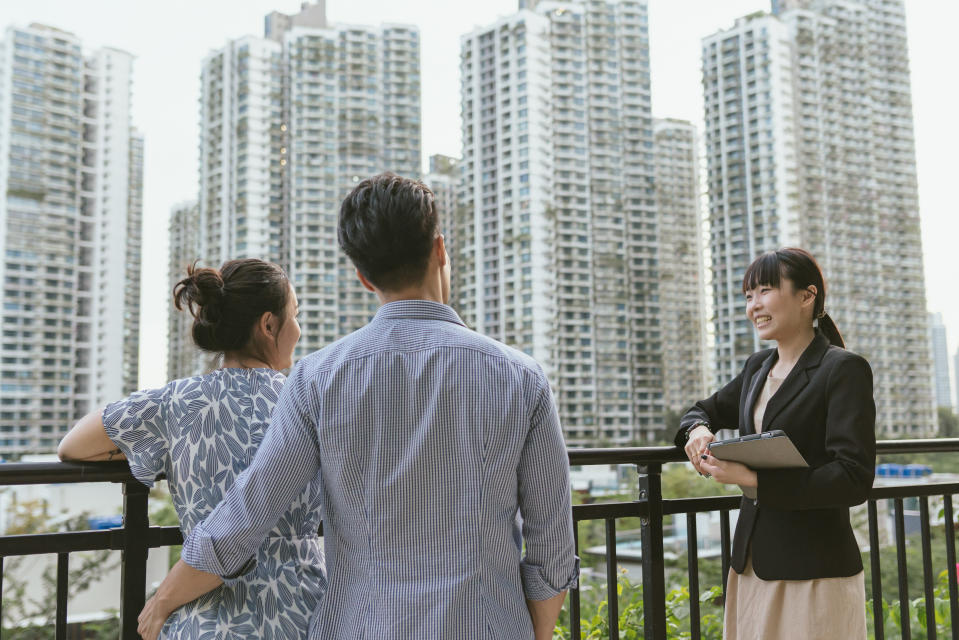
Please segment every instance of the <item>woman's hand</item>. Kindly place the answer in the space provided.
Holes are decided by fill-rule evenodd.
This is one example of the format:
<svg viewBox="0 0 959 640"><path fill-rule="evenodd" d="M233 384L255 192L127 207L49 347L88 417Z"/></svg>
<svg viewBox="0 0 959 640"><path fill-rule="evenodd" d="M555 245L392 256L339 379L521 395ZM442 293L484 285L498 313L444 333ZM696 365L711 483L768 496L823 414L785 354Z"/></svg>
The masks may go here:
<svg viewBox="0 0 959 640"><path fill-rule="evenodd" d="M743 488L758 488L758 477L755 471L740 463L720 460L707 451L705 459L701 459L701 466L702 472L711 475L713 479L722 484L731 484L738 485Z"/></svg>
<svg viewBox="0 0 959 640"><path fill-rule="evenodd" d="M688 440L684 450L687 456L698 473L705 474L701 467L703 461L701 456L707 451L707 445L715 440L715 436L706 425L699 425L690 432Z"/></svg>
<svg viewBox="0 0 959 640"><path fill-rule="evenodd" d="M138 626L137 630L143 640L156 640L165 623L172 611L157 595L153 595L145 604L138 618Z"/></svg>

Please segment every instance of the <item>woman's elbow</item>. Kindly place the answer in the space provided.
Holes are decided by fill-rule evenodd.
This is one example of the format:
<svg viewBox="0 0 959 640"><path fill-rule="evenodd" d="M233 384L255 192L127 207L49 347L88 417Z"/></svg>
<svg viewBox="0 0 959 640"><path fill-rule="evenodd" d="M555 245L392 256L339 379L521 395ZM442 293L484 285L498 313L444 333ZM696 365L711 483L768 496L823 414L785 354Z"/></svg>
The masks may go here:
<svg viewBox="0 0 959 640"><path fill-rule="evenodd" d="M76 460L82 456L82 453L77 450L76 435L74 431L76 427L67 433L60 442L57 448L57 455L60 461L67 461Z"/></svg>
<svg viewBox="0 0 959 640"><path fill-rule="evenodd" d="M852 480L850 495L849 506L854 506L862 504L866 502L872 489L874 477L874 470L863 468L857 468Z"/></svg>

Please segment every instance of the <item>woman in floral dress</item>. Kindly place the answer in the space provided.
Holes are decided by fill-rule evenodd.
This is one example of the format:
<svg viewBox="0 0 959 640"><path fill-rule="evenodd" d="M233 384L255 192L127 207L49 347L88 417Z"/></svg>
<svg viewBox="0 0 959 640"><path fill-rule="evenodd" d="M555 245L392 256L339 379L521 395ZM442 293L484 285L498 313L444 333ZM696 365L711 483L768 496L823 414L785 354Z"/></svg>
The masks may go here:
<svg viewBox="0 0 959 640"><path fill-rule="evenodd" d="M189 309L194 317L192 333L195 344L206 352L222 354L221 367L205 375L175 380L161 388L139 392L83 417L61 442L58 452L62 460L103 460L127 458L134 477L150 487L158 474L165 473L184 537L215 508L237 476L249 465L265 433L285 378L280 371L291 366L294 347L300 336L295 294L284 272L274 264L254 259L227 261L220 270L191 267L173 290L176 309ZM306 637L312 613L327 588L321 544L317 534L320 522L320 493L315 481L295 500L248 565L252 566L241 576L224 579L197 571L190 590L162 603L165 620L158 637L182 640L286 640ZM173 571L185 570L180 562Z"/></svg>

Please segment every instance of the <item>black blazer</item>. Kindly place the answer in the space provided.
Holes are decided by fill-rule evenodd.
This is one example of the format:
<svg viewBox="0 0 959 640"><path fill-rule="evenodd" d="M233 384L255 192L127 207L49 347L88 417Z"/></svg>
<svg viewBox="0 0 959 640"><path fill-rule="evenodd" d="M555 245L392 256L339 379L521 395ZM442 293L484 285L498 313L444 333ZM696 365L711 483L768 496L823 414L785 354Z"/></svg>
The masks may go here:
<svg viewBox="0 0 959 640"><path fill-rule="evenodd" d="M873 483L875 464L875 409L872 370L864 358L829 344L827 337L818 332L767 405L763 418L762 431L779 429L787 433L810 466L806 469L758 470L758 499L743 499L733 542L731 567L742 574L750 548L755 575L764 580L801 579L853 576L863 569L860 552L849 521L849 507L865 501ZM755 433L753 410L765 379L779 356L775 348L751 354L739 376L708 399L698 402L683 416L675 444L685 446L687 430L697 422L706 422L714 432L722 428L738 428L742 436Z"/></svg>

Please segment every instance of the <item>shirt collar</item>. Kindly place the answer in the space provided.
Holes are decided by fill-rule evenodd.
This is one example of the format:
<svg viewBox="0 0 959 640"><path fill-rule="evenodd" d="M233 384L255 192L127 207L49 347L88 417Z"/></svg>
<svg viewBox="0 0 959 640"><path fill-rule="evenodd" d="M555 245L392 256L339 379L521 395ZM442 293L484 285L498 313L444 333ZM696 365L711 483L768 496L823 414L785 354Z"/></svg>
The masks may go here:
<svg viewBox="0 0 959 640"><path fill-rule="evenodd" d="M386 303L381 306L373 318L373 322L383 319L414 319L437 320L451 322L462 326L466 326L455 311L448 305L421 299L403 300Z"/></svg>

